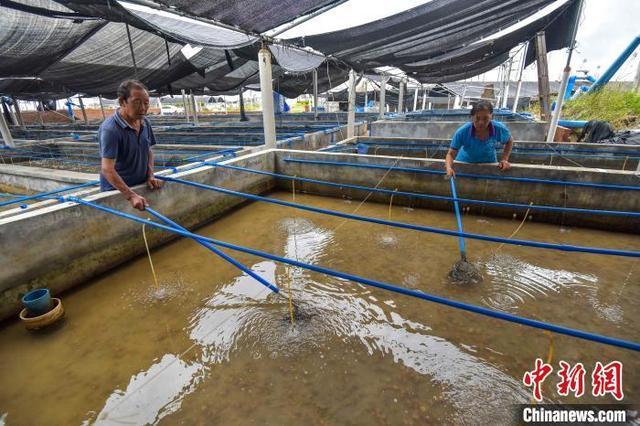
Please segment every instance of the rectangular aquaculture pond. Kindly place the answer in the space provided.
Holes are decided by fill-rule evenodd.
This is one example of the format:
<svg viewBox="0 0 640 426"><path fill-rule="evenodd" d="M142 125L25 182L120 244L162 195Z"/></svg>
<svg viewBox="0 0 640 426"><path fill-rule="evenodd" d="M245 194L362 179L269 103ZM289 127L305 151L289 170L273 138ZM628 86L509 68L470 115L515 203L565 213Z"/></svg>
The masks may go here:
<svg viewBox="0 0 640 426"><path fill-rule="evenodd" d="M37 212L0 221L0 235L13 241L8 253L0 254L4 298L14 295L5 283L32 287L51 281L53 294L64 303L65 319L49 329L29 333L18 320L6 321L0 329L0 417L5 424L76 424L80 423L137 424L264 423L372 423L503 424L513 421L514 405L530 403L533 395L522 379L539 357L558 370L560 360L587 368L587 390L596 363L622 362L624 400L636 400L640 387L638 348L640 322L638 318L640 235L627 229L640 214L632 173L517 166L509 176L517 180L496 180L491 167L470 165L459 171L476 177L458 177L463 234L459 234L449 189L437 161L346 154L269 150L166 176L166 187L156 192L143 191L154 210L138 214L117 194L104 193L65 201ZM460 257L458 236L465 235L467 260L482 274L483 282L465 285L452 283L448 274ZM544 403L616 403L612 395L561 396L554 373L543 385ZM170 241L161 214L195 232ZM505 206L469 203L470 199L509 203ZM235 265L210 250L213 246L234 259ZM567 211L542 211L542 207L566 207ZM608 221L583 217L602 216L608 206ZM416 194L450 198L425 200ZM619 232L609 231L617 219Z"/></svg>

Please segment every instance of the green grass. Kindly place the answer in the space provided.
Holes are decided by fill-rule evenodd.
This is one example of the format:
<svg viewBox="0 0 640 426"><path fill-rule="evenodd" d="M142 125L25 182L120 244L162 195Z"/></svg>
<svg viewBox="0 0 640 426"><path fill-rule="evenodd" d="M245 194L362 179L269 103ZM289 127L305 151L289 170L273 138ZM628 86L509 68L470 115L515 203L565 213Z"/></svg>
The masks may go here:
<svg viewBox="0 0 640 426"><path fill-rule="evenodd" d="M562 119L587 120L600 120L609 122L617 131L640 126L640 93L606 87L594 93L583 94L574 99L569 101L564 104L562 114Z"/></svg>
<svg viewBox="0 0 640 426"><path fill-rule="evenodd" d="M615 87L606 87L597 92L588 94L583 94L572 100L565 102L563 106L562 119L573 120L600 120L609 122L616 130L622 130L640 127L640 93L636 93L631 91L625 91L614 86ZM533 100L527 112L532 113L536 118L540 119L540 108L537 100ZM555 100L557 96L552 96L551 103Z"/></svg>

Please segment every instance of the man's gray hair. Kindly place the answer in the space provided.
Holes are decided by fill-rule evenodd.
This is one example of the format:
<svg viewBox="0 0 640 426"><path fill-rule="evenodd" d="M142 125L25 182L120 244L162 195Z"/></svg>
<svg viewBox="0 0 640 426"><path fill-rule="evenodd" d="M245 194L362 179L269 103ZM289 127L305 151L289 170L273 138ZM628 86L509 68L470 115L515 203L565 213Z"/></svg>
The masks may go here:
<svg viewBox="0 0 640 426"><path fill-rule="evenodd" d="M117 90L117 95L119 99L126 101L131 95L131 89L140 89L144 90L148 92L147 88L141 81L133 79L129 79L122 82L119 86Z"/></svg>

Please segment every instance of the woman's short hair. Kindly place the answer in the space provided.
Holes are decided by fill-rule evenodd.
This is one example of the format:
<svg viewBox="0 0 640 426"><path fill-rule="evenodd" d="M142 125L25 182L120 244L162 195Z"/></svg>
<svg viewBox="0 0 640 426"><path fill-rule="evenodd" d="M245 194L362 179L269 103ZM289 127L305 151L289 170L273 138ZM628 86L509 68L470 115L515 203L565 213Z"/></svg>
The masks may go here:
<svg viewBox="0 0 640 426"><path fill-rule="evenodd" d="M138 80L131 79L121 82L117 90L117 98L126 101L131 95L131 89L139 89L144 90L148 92L147 87L141 82Z"/></svg>
<svg viewBox="0 0 640 426"><path fill-rule="evenodd" d="M493 112L493 107L491 103L487 101L483 100L478 101L472 104L472 108L470 114L471 116L475 116L477 112L484 110L488 111L491 115Z"/></svg>

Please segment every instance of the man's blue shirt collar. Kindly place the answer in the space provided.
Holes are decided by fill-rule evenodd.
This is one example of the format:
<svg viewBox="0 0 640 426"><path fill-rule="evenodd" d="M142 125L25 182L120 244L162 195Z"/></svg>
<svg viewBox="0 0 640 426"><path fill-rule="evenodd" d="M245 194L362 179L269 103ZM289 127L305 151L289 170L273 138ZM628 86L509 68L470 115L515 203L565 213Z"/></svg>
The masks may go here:
<svg viewBox="0 0 640 426"><path fill-rule="evenodd" d="M124 129L129 128L135 131L137 129L135 129L127 122L122 117L119 112L117 109L114 115L114 119L118 125L119 125ZM145 121L144 117L141 121L141 126L140 130L141 132L144 127L145 123Z"/></svg>

